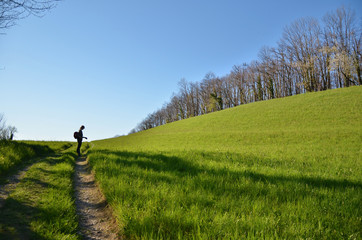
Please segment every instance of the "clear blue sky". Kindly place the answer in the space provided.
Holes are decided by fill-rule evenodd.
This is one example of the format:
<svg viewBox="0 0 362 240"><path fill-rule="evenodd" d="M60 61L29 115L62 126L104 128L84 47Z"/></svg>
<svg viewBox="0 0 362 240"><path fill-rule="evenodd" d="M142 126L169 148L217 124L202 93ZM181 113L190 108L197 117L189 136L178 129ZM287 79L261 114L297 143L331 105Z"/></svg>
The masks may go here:
<svg viewBox="0 0 362 240"><path fill-rule="evenodd" d="M275 46L282 35L283 27L302 17L314 17L320 20L324 14L343 5L354 9L358 15L362 10L362 1L358 0L285 0L281 1L259 0L248 1L234 0L184 0L180 1L154 0L140 0L130 1L110 0L104 1L64 0L42 18L30 17L19 21L17 26L5 31L6 35L0 35L0 113L4 113L8 124L17 127L16 139L51 140L73 140L72 135L83 123L86 127L83 134L91 140L113 137L117 134L126 134L149 114L168 102L173 92L178 90L178 82L182 78L192 82L200 81L206 73L213 71L218 77L227 74L233 66L256 59L260 48L264 46Z"/></svg>

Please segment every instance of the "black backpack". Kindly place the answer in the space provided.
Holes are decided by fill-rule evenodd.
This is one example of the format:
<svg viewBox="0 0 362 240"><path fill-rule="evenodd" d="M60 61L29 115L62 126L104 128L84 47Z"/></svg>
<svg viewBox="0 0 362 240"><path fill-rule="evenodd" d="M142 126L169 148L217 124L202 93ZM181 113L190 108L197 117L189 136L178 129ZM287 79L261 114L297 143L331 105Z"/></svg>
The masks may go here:
<svg viewBox="0 0 362 240"><path fill-rule="evenodd" d="M75 139L79 139L78 138L79 133L78 132L74 132L73 136L74 136Z"/></svg>

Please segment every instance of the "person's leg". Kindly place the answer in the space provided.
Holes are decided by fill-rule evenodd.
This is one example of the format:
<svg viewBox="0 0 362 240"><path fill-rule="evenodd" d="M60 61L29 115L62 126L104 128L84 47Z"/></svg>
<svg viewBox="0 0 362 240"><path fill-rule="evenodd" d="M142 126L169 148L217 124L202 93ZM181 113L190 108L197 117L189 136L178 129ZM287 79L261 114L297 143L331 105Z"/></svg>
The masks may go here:
<svg viewBox="0 0 362 240"><path fill-rule="evenodd" d="M78 141L78 145L77 150L78 156L81 156L80 150L82 143L82 141Z"/></svg>

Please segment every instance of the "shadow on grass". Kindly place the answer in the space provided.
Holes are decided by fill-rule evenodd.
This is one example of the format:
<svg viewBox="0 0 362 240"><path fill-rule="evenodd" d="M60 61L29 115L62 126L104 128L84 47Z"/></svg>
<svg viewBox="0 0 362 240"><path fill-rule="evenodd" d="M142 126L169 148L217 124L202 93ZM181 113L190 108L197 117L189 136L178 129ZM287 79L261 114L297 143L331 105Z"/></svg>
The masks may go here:
<svg viewBox="0 0 362 240"><path fill-rule="evenodd" d="M3 159L0 162L0 184L6 182L6 178L16 173L20 169L40 159L39 158L55 154L56 152L63 151L73 146L73 144L67 142L59 144L59 147L54 149L48 146L43 144L29 143L16 141L12 141L0 140L0 160Z"/></svg>
<svg viewBox="0 0 362 240"><path fill-rule="evenodd" d="M51 157L48 157L43 159L38 162L41 163L45 163L49 166L54 166L58 164L66 162L67 163L73 164L75 159L76 155L75 153L65 153L63 154L56 154ZM33 184L31 185L38 185L38 187L45 189L53 188L54 189L63 190L63 188L59 188L61 187L55 185L48 182L45 182L35 177L24 177L21 181L26 182ZM37 166L36 169L41 172L47 175L52 175L54 179L58 176L61 177L65 175L69 175L69 170L65 169L66 170L48 170L41 167Z"/></svg>
<svg viewBox="0 0 362 240"><path fill-rule="evenodd" d="M39 211L38 209L8 197L5 204L0 212L0 239L22 239L44 239L36 233L32 231L30 227L31 217L38 213Z"/></svg>
<svg viewBox="0 0 362 240"><path fill-rule="evenodd" d="M345 180L327 179L319 177L301 176L268 175L249 170L245 170L235 171L224 168L222 169L209 169L198 166L189 160L180 158L175 156L168 156L161 154L154 154L142 152L112 151L108 150L98 150L94 152L103 154L102 158L108 159L107 156L117 156L113 161L118 164L125 167L137 167L141 169L148 169L157 172L171 172L178 176L186 175L193 176L206 173L217 178L228 178L236 180L242 178L250 179L255 182L261 182L274 184L278 184L284 182L307 185L318 188L362 188L362 183ZM166 177L161 177L166 181L171 181ZM241 155L239 159L243 159ZM90 156L93 152L90 152Z"/></svg>
<svg viewBox="0 0 362 240"><path fill-rule="evenodd" d="M49 189L55 189L59 193L63 193L68 187L57 183L68 174L70 179L71 174L69 170L56 170L56 164L69 163L74 163L75 153L64 153L45 158L38 161L39 164L33 166L29 171L25 177L21 179L22 187L16 189L10 197L4 200L4 204L0 209L0 240L5 239L37 239L35 240L55 239L48 235L53 233L66 236L71 234L75 235L71 227L68 228L67 224L62 224L62 220L69 221L69 217L64 216L65 213L59 211L59 205L46 205L43 203L52 201L52 195L46 196ZM45 225L41 225L42 231L46 232L43 237L41 232L37 233L34 229L35 225L40 223ZM46 167L55 168L54 170L44 169L42 163L46 163Z"/></svg>
<svg viewBox="0 0 362 240"><path fill-rule="evenodd" d="M283 175L274 170L268 174L245 168L233 169L222 167L201 166L197 162L207 159L218 161L218 155L221 162L226 160L221 155L211 153L206 159L202 153L182 154L183 157L145 152L112 151L107 150L91 150L89 154L90 165L95 167L96 175L100 174L100 179L113 178L107 183L113 186L103 185L110 191L105 193L108 201L122 208L130 208L120 212L126 235L130 237L135 236L145 236L144 233L163 234L165 238L177 239L181 234L196 236L199 231L214 231L208 239L219 238L234 239L227 234L234 231L238 231L242 234L255 231L253 224L239 223L241 228L237 230L232 227L236 222L226 222L222 228L213 222L213 215L232 216L238 212L244 211L248 217L248 210L237 207L243 205L251 207L254 203L260 207L256 214L270 217L271 221L277 218L273 211L283 211L284 203L298 204L297 210L312 213L321 210L320 205L325 207L327 203L334 201L334 196L346 193L350 196L361 190L362 186L360 182L299 175ZM330 214L339 214L347 209L359 209L359 199L348 199L341 208L331 210ZM146 217L140 216L134 216L136 211L150 213ZM286 235L282 238L292 239L297 236L291 235ZM199 217L209 210L210 214L205 218ZM189 220L186 216L194 214L195 220ZM148 205L147 201L154 201L154 208ZM262 209L260 202L266 203L266 208ZM270 227L270 232L274 232L275 228L271 225L266 227ZM341 223L346 230L349 223ZM238 161L243 162L243 156L239 155ZM173 208L177 209L175 214L170 214ZM255 159L260 162L267 161L263 159ZM121 183L117 190L117 186L118 179ZM144 188L153 188L151 192ZM302 218L301 222L308 221ZM328 224L334 224L334 220Z"/></svg>

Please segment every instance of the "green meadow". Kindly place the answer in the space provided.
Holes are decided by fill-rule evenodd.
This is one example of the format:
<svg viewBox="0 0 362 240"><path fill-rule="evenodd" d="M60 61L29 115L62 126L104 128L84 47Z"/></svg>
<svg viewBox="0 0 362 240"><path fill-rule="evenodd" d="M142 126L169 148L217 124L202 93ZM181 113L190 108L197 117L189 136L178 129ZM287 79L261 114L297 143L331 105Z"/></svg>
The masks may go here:
<svg viewBox="0 0 362 240"><path fill-rule="evenodd" d="M38 158L44 156L53 154L59 151L64 150L72 146L72 143L68 142L50 141L12 141L0 140L0 183L7 176L14 173L20 168L25 166L33 162Z"/></svg>
<svg viewBox="0 0 362 240"><path fill-rule="evenodd" d="M9 151L2 155L6 161L17 159L12 168L16 169L23 165L30 165L24 176L5 201L0 212L0 239L35 239L39 240L44 239L81 239L77 232L78 228L78 218L76 214L74 201L73 180L74 168L76 156L74 144L67 142L3 142L4 149Z"/></svg>
<svg viewBox="0 0 362 240"><path fill-rule="evenodd" d="M130 239L361 239L362 220L362 163L361 159L362 141L362 87L350 87L253 103L168 124L152 129L122 137L92 142L88 156L101 188L114 210L123 234Z"/></svg>
<svg viewBox="0 0 362 240"><path fill-rule="evenodd" d="M254 103L176 122L145 131L117 138L103 140L85 144L83 150L88 152L88 157L98 183L113 209L123 236L127 239L362 239L362 158L362 87L351 87ZM24 166L32 164L21 181L5 202L0 212L0 239L80 239L77 215L75 211L73 181L75 158L75 144L66 142L0 141L0 179L4 179Z"/></svg>

